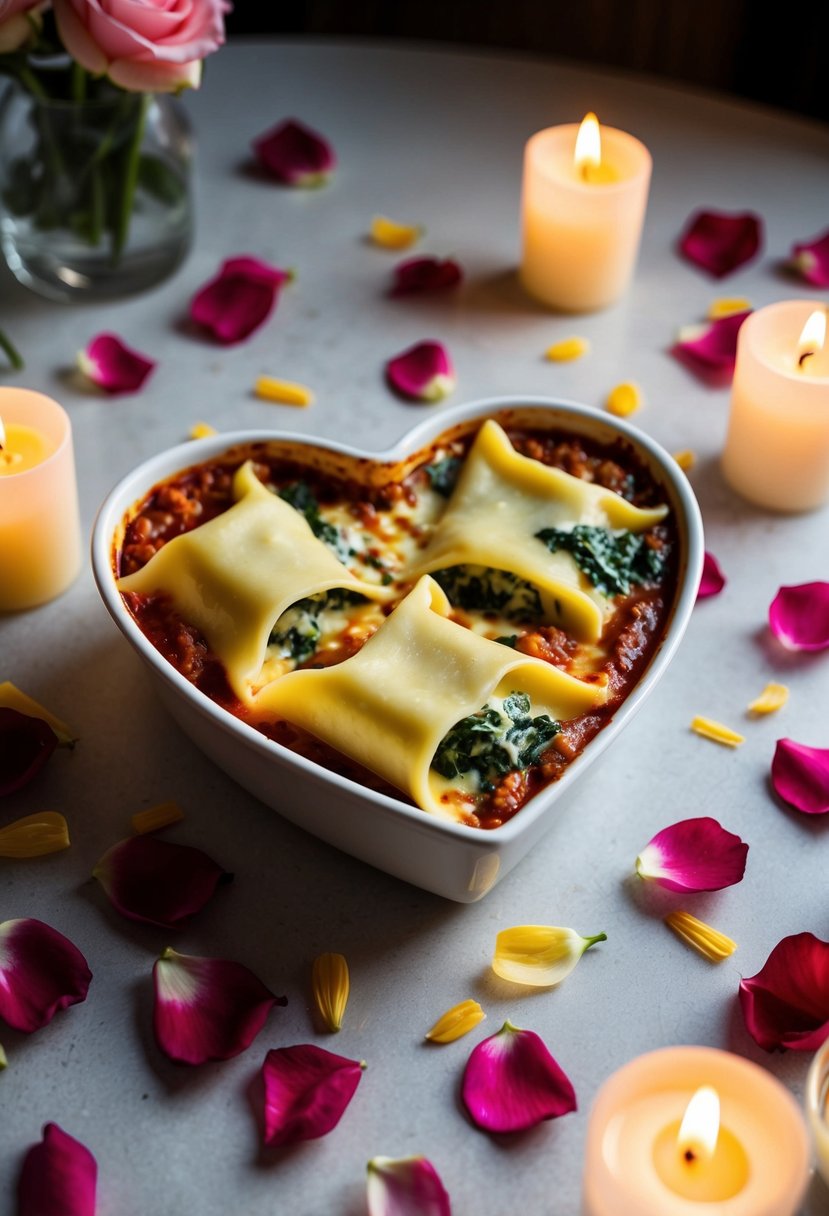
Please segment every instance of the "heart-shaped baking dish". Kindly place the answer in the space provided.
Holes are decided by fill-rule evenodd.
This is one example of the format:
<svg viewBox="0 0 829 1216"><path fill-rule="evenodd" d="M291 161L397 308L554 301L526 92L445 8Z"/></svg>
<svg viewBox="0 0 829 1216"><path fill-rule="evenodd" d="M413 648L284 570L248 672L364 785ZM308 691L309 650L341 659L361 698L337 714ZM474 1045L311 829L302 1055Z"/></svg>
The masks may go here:
<svg viewBox="0 0 829 1216"><path fill-rule="evenodd" d="M413 884L462 903L478 900L531 849L556 820L556 804L617 736L667 668L685 631L696 597L703 561L703 532L698 506L683 471L663 449L630 424L576 403L533 397L488 399L431 414L389 450L372 455L341 444L276 431L224 433L177 446L145 461L116 486L101 507L92 536L92 563L100 595L116 624L150 669L164 705L201 750L246 789L293 822L339 848ZM235 446L262 442L311 465L369 482L378 466L399 468L401 477L440 442L473 433L489 417L503 425L581 437L596 444L621 445L648 471L673 515L678 547L676 591L671 609L645 671L612 718L554 783L546 786L504 824L489 831L434 816L393 796L365 787L283 747L215 703L178 672L149 641L128 610L116 584L116 562L127 519L153 487L181 471L216 458Z"/></svg>

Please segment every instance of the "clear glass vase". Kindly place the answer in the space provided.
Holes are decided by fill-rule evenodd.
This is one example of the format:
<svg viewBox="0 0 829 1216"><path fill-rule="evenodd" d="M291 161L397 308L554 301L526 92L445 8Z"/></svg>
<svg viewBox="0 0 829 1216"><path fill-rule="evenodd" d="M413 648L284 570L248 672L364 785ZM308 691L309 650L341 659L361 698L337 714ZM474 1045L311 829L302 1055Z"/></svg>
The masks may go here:
<svg viewBox="0 0 829 1216"><path fill-rule="evenodd" d="M167 277L185 257L192 238L193 220L191 181L192 140L189 124L180 105L172 97L114 91L105 100L61 101L35 96L16 86L8 90L0 107L0 245L7 264L16 278L33 290L52 299L94 299L123 295L143 290Z"/></svg>

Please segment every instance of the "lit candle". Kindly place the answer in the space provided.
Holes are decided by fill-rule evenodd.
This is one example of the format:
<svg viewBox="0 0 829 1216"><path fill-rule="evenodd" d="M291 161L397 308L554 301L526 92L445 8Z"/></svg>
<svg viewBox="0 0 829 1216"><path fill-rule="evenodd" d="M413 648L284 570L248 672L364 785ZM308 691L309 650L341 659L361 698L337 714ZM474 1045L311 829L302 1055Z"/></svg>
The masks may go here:
<svg viewBox="0 0 829 1216"><path fill-rule="evenodd" d="M806 1189L809 1175L809 1145L804 1121L792 1096L772 1075L744 1058L711 1048L681 1047L659 1050L636 1059L618 1071L600 1088L589 1119L584 1178L584 1216L795 1216Z"/></svg>
<svg viewBox="0 0 829 1216"><path fill-rule="evenodd" d="M0 387L0 611L15 611L47 602L65 590L74 579L81 565L80 525L70 423L65 411L48 397L29 390Z"/></svg>
<svg viewBox="0 0 829 1216"><path fill-rule="evenodd" d="M816 1152L818 1170L829 1187L829 1039L817 1052L810 1067L806 1085L806 1106Z"/></svg>
<svg viewBox="0 0 829 1216"><path fill-rule="evenodd" d="M807 301L786 301L771 305L751 314L740 326L727 437L723 457L723 472L734 489L751 502L780 511L800 511L815 508L829 497L829 346L826 342L826 311Z"/></svg>
<svg viewBox="0 0 829 1216"><path fill-rule="evenodd" d="M520 274L524 287L542 303L564 312L591 312L613 303L626 289L635 265L647 201L652 159L644 144L625 132L607 127L600 128L595 115L588 114L581 125L562 125L538 132L528 141L525 151L522 205L523 244Z"/></svg>

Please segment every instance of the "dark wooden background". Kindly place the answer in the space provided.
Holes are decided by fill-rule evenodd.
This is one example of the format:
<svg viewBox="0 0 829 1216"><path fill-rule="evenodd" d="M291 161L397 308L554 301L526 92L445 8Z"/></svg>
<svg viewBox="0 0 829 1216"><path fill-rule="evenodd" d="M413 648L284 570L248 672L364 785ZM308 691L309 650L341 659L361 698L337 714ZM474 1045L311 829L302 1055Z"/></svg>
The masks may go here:
<svg viewBox="0 0 829 1216"><path fill-rule="evenodd" d="M672 81L720 90L829 121L829 0L782 4L779 0L295 0L279 5L270 0L238 0L226 23L230 36L268 34L428 40L492 48L505 48L646 73Z"/></svg>

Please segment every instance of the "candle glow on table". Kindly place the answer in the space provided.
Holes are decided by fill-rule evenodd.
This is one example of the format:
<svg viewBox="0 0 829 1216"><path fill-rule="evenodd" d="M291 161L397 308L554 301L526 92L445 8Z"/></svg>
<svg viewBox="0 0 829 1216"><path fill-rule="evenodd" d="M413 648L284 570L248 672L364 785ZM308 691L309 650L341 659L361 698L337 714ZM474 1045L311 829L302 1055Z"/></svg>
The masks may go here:
<svg viewBox="0 0 829 1216"><path fill-rule="evenodd" d="M795 1216L808 1182L809 1148L805 1125L794 1099L772 1075L746 1059L713 1048L678 1047L662 1049L628 1063L604 1083L598 1094L589 1118L584 1177L583 1216ZM700 1122L689 1128L685 1116Z"/></svg>
<svg viewBox="0 0 829 1216"><path fill-rule="evenodd" d="M728 429L722 465L726 479L738 493L753 503L784 512L814 509L829 498L829 345L826 341L826 308L816 308L814 301L780 301L751 314L740 326Z"/></svg>
<svg viewBox="0 0 829 1216"><path fill-rule="evenodd" d="M67 588L77 574L81 563L81 543L76 481L69 419L61 407L45 395L22 389L0 387L0 612L21 610L49 601Z"/></svg>
<svg viewBox="0 0 829 1216"><path fill-rule="evenodd" d="M525 149L522 207L523 240L520 279L529 293L548 306L567 312L585 312L604 308L619 298L629 283L636 260L647 201L652 159L643 144L632 136L614 128L600 127L594 115L588 114L581 126L569 124L542 130L530 138Z"/></svg>
<svg viewBox="0 0 829 1216"><path fill-rule="evenodd" d="M825 1183L829 1188L829 1040L827 1040L817 1052L811 1064L806 1083L806 1107L817 1157L817 1167Z"/></svg>

